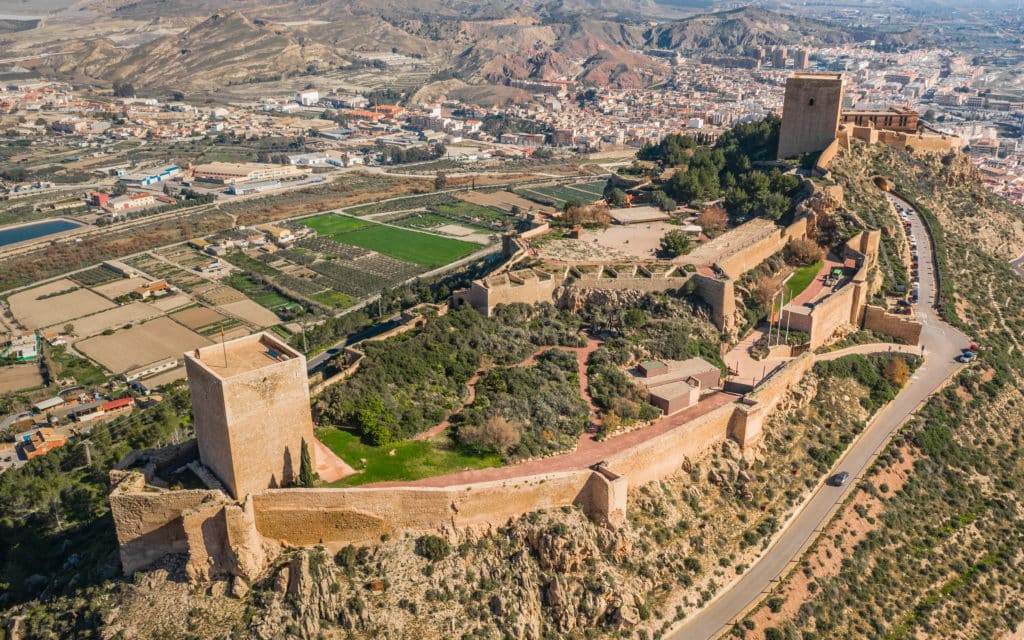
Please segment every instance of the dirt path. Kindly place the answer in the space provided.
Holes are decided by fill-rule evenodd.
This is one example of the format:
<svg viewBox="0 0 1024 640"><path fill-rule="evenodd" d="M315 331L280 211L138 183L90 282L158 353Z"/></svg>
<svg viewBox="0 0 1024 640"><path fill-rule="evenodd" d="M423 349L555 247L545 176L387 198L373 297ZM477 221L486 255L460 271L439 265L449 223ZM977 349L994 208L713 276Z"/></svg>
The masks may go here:
<svg viewBox="0 0 1024 640"><path fill-rule="evenodd" d="M528 366L534 364L540 355L550 350L557 349L575 353L577 357L579 386L581 395L588 404L590 411L590 422L596 427L599 423L596 407L588 390L587 362L590 355L603 343L598 340L588 338L588 345L580 348L574 347L552 346L542 347L521 362L510 366L510 368ZM451 424L451 417L457 414L474 402L476 395L476 386L482 374L494 368L493 366L484 366L479 369L467 383L469 390L468 397L462 408L455 412L445 421L413 437L413 440L428 440L444 432Z"/></svg>

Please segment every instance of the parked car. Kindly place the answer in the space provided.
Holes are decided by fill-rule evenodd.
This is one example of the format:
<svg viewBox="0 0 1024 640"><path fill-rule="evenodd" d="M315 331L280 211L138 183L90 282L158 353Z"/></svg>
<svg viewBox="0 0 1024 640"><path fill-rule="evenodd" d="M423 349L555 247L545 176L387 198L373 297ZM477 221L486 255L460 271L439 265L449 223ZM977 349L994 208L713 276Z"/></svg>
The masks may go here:
<svg viewBox="0 0 1024 640"><path fill-rule="evenodd" d="M827 484L837 487L845 485L848 481L850 476L849 472L843 471L832 476L828 479Z"/></svg>
<svg viewBox="0 0 1024 640"><path fill-rule="evenodd" d="M961 363L968 363L973 362L976 358L975 352L970 351L966 351L956 358L957 361Z"/></svg>

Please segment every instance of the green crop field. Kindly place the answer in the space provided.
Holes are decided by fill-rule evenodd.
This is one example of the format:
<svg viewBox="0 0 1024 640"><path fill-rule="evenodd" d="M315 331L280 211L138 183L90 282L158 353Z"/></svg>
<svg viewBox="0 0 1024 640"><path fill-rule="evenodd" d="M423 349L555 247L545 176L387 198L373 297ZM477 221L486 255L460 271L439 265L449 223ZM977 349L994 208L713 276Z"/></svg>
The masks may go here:
<svg viewBox="0 0 1024 640"><path fill-rule="evenodd" d="M327 214L319 216L312 217L300 221L303 225L311 228L321 235L331 236L361 229L369 225L368 222L347 216L332 214Z"/></svg>
<svg viewBox="0 0 1024 640"><path fill-rule="evenodd" d="M254 301L264 307L273 310L283 305L293 302L293 301L279 294L276 290L261 283L244 274L234 273L226 279L225 284L234 288Z"/></svg>
<svg viewBox="0 0 1024 640"><path fill-rule="evenodd" d="M320 303L333 308L346 308L353 305L355 301L351 296L335 291L324 291L310 296L310 298Z"/></svg>
<svg viewBox="0 0 1024 640"><path fill-rule="evenodd" d="M335 236L336 241L372 250L396 259L428 267L441 266L455 261L479 249L480 245L470 242L446 238L380 225Z"/></svg>
<svg viewBox="0 0 1024 640"><path fill-rule="evenodd" d="M497 455L480 456L440 447L433 443L425 441L404 441L384 447L374 447L363 444L358 437L349 432L336 429L319 429L317 435L321 442L360 472L332 483L332 487L355 486L374 482L395 481L408 481L470 469L477 469L500 466L501 458ZM392 448L396 454L389 455ZM359 462L365 458L365 465Z"/></svg>

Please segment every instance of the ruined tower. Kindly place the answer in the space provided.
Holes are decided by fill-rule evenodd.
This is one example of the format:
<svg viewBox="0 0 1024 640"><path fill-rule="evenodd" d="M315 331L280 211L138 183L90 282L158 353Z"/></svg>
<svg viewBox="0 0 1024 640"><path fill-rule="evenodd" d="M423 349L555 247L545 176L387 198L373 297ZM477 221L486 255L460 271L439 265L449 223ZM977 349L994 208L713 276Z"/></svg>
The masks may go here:
<svg viewBox="0 0 1024 640"><path fill-rule="evenodd" d="M789 158L805 153L822 151L835 139L843 101L843 76L838 73L816 73L802 72L794 74L787 79L782 120L777 158L782 159Z"/></svg>
<svg viewBox="0 0 1024 640"><path fill-rule="evenodd" d="M235 499L244 499L247 494L289 484L298 477L302 441L313 447L313 430L305 358L272 335L261 333L202 348L184 355L193 409L200 459L217 477Z"/></svg>

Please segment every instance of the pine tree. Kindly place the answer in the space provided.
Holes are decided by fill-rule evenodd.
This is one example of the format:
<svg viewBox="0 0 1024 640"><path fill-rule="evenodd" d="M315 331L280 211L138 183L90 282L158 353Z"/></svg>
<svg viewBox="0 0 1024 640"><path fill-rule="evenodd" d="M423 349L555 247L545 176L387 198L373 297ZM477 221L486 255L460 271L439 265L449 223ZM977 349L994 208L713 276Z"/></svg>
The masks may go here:
<svg viewBox="0 0 1024 640"><path fill-rule="evenodd" d="M303 437L301 444L300 465L298 481L298 485L302 487L314 487L317 477L312 464L308 445Z"/></svg>

